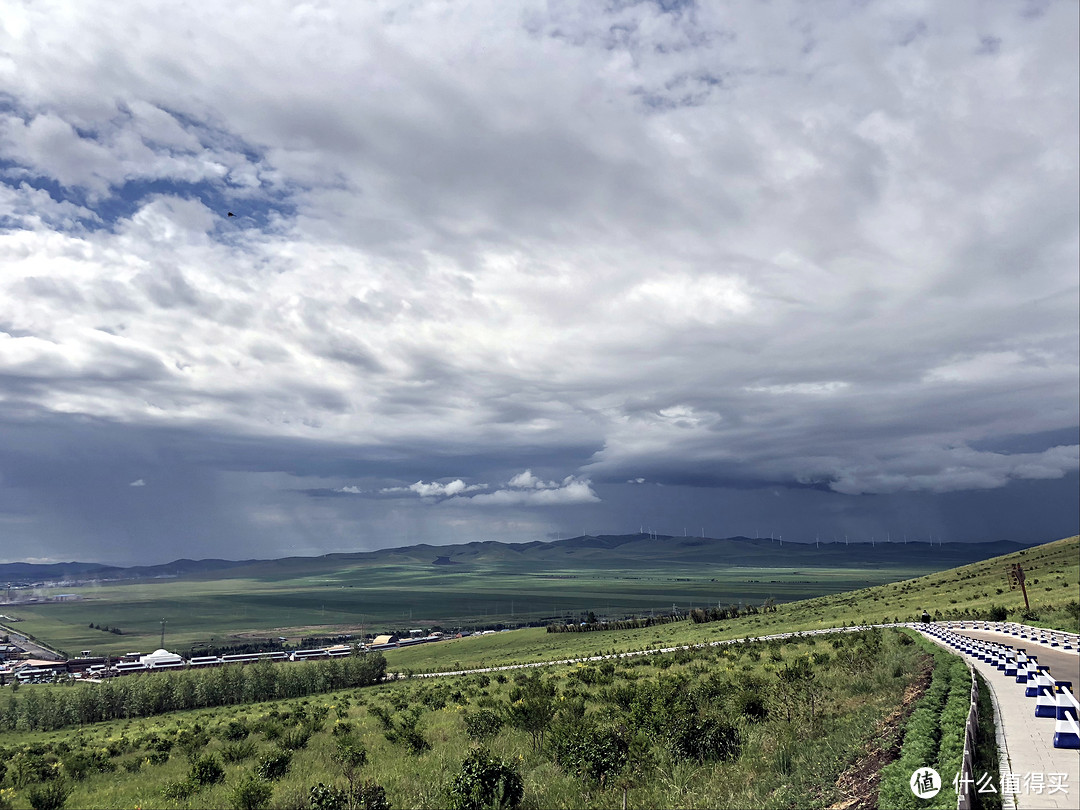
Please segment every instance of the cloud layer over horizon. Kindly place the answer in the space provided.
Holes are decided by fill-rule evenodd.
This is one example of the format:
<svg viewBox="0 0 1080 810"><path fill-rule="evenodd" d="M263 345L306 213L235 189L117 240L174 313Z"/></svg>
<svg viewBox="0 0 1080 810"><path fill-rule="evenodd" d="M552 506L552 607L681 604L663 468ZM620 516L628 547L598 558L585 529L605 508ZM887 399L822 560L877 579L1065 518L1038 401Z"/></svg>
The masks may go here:
<svg viewBox="0 0 1080 810"><path fill-rule="evenodd" d="M1077 531L1080 207L1077 3L736 3L395 3L67 4L11 3L0 23L0 468L0 556L159 561L183 546L185 556L265 556L472 539L526 540L585 530L678 532L688 515L716 535L752 532L764 520L808 538L840 531L933 530L960 539L993 539L980 516L1006 502L1034 540Z"/></svg>

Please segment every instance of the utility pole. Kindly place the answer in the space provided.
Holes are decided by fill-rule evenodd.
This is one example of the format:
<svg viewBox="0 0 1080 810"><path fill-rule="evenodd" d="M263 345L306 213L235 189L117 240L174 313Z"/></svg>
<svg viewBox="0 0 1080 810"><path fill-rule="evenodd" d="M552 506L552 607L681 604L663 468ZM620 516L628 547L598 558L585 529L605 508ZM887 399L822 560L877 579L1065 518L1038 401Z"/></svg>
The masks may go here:
<svg viewBox="0 0 1080 810"><path fill-rule="evenodd" d="M163 618L160 623L161 625L160 642L159 649L164 649L164 643L165 627L167 620Z"/></svg>

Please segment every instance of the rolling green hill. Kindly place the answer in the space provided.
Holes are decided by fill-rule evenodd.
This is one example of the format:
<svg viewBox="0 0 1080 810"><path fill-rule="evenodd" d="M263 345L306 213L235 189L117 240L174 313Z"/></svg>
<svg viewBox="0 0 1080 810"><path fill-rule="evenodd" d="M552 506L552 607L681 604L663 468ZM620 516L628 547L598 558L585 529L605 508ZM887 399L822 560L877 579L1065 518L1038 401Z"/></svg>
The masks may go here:
<svg viewBox="0 0 1080 810"><path fill-rule="evenodd" d="M776 611L703 624L684 621L657 627L589 633L548 633L535 627L502 634L467 638L435 645L390 651L386 656L392 668L414 671L447 670L504 663L529 663L607 652L620 652L673 645L858 624L917 620L924 609L939 619L987 617L994 606L1006 611L1007 619L1080 633L1080 537L1075 536L912 579L777 605ZM1022 592L1009 589L1005 569L1016 562L1025 568L1031 612L1025 612Z"/></svg>
<svg viewBox="0 0 1080 810"><path fill-rule="evenodd" d="M743 538L718 539L628 535L572 538L551 543L505 544L490 542L445 546L416 546L362 553L201 566L186 575L114 581L100 580L35 591L41 602L5 606L2 611L21 620L17 628L68 652L90 648L95 654L153 650L160 645L161 618L167 620L166 646L185 653L197 645L223 646L282 636L297 644L304 637L370 633L419 627L457 628L576 621L589 612L612 618L730 604L759 605L768 598L782 604L906 579L1004 551L1016 552L1024 548L1013 543L928 545L923 543L807 545ZM71 595L66 601L47 601L56 593Z"/></svg>

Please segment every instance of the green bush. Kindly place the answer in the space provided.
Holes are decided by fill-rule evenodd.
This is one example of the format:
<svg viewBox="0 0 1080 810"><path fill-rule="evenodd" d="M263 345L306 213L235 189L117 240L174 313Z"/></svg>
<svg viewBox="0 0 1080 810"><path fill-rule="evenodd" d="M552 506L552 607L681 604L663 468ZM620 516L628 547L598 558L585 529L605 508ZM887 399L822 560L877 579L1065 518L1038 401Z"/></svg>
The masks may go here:
<svg viewBox="0 0 1080 810"><path fill-rule="evenodd" d="M34 783L44 781L50 778L53 774L52 762L40 753L33 753L29 751L20 751L13 756L9 762L7 775L12 785L17 788L23 788Z"/></svg>
<svg viewBox="0 0 1080 810"><path fill-rule="evenodd" d="M465 714L464 719L467 733L470 738L479 742L495 736L502 729L503 721L499 713L490 709L481 708L475 711Z"/></svg>
<svg viewBox="0 0 1080 810"><path fill-rule="evenodd" d="M209 741L209 735L203 730L183 728L177 733L176 740L176 746L190 761L194 761L201 750L206 746Z"/></svg>
<svg viewBox="0 0 1080 810"><path fill-rule="evenodd" d="M201 786L189 779L184 779L166 782L161 789L161 793L164 798L176 801L182 801L187 799L193 795L199 790Z"/></svg>
<svg viewBox="0 0 1080 810"><path fill-rule="evenodd" d="M272 784L250 773L234 786L229 793L230 806L236 810L262 810L268 806L272 797L273 789Z"/></svg>
<svg viewBox="0 0 1080 810"><path fill-rule="evenodd" d="M311 810L346 810L348 806L348 796L346 792L338 787L325 785L321 782L310 789L309 798L309 803Z"/></svg>
<svg viewBox="0 0 1080 810"><path fill-rule="evenodd" d="M224 780L225 774L223 766L215 755L210 754L199 757L192 764L189 777L195 783L202 786L213 784Z"/></svg>
<svg viewBox="0 0 1080 810"><path fill-rule="evenodd" d="M279 741L279 745L286 750L295 751L303 749L309 742L312 733L306 726L301 728L297 728L283 734Z"/></svg>
<svg viewBox="0 0 1080 810"><path fill-rule="evenodd" d="M366 780L361 784L357 785L353 791L353 807L357 810L391 810L391 805L382 786L371 780Z"/></svg>
<svg viewBox="0 0 1080 810"><path fill-rule="evenodd" d="M148 763L152 765L161 765L168 761L170 754L166 751L153 751L148 753L145 758Z"/></svg>
<svg viewBox="0 0 1080 810"><path fill-rule="evenodd" d="M64 806L68 798L73 791L73 786L67 779L57 778L32 786L27 793L27 799L33 810L58 810Z"/></svg>
<svg viewBox="0 0 1080 810"><path fill-rule="evenodd" d="M256 746L254 742L250 740L245 740L227 744L222 749L222 758L226 763L233 764L244 761L254 755L256 750Z"/></svg>
<svg viewBox="0 0 1080 810"><path fill-rule="evenodd" d="M465 759L458 774L452 780L448 789L448 807L452 810L486 810L491 807L497 810L510 810L519 806L524 793L523 780L515 768L482 748L473 750Z"/></svg>
<svg viewBox="0 0 1080 810"><path fill-rule="evenodd" d="M292 757L292 753L281 748L265 753L259 758L255 773L261 778L273 781L281 778L288 772Z"/></svg>
<svg viewBox="0 0 1080 810"><path fill-rule="evenodd" d="M243 740L250 734L249 730L245 724L241 721L233 719L227 726L223 734L224 739L235 742Z"/></svg>
<svg viewBox="0 0 1080 810"><path fill-rule="evenodd" d="M410 754L419 754L429 749L430 744L417 727L419 716L418 712L414 711L403 715L395 726L384 732L384 736L389 742L403 745Z"/></svg>
<svg viewBox="0 0 1080 810"><path fill-rule="evenodd" d="M77 780L83 780L91 773L105 773L114 771L116 766L102 750L80 750L65 755L61 759L64 770L73 778Z"/></svg>

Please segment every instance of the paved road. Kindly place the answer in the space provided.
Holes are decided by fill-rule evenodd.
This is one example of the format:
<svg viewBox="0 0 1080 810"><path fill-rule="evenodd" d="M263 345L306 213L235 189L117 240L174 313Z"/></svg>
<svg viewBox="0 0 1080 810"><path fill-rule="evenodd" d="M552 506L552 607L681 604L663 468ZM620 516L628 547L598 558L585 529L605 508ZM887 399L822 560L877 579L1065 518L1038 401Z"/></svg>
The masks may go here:
<svg viewBox="0 0 1080 810"><path fill-rule="evenodd" d="M9 636L11 643L15 644L40 659L54 661L60 661L65 660L63 656L50 649L43 646L5 625L0 625L0 632Z"/></svg>
<svg viewBox="0 0 1080 810"><path fill-rule="evenodd" d="M1055 719L1034 717L1035 698L1025 697L1025 684L1016 684L1014 677L1007 677L993 665L964 656L979 670L994 694L1000 730L999 749L1003 738L1004 748L1001 753L1001 774L1011 773L1020 777L1019 791L1012 795L1014 806L1020 810L1031 808L1080 808L1080 751L1053 747ZM952 630L953 633L1018 647L1037 657L1039 664L1049 665L1051 675L1058 680L1073 680L1074 686L1080 688L1080 655L1035 644L1025 644L1026 640L990 631ZM1067 790L1050 792L1050 774L1066 774L1062 782ZM1038 793L1040 775L1043 787ZM946 782L952 777L942 776Z"/></svg>
<svg viewBox="0 0 1080 810"><path fill-rule="evenodd" d="M990 631L966 630L952 630L956 634L1012 646L1013 648L1024 649L1028 655L1036 657L1039 664L1049 666L1051 674L1056 680L1072 681L1075 695L1080 689L1080 652L1063 650L1029 642L1011 635Z"/></svg>

